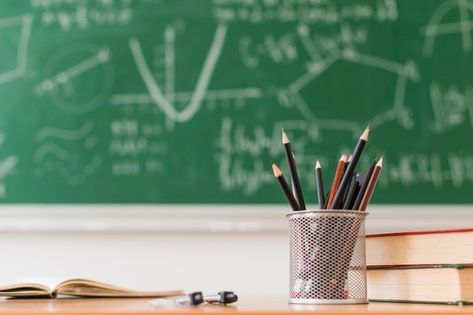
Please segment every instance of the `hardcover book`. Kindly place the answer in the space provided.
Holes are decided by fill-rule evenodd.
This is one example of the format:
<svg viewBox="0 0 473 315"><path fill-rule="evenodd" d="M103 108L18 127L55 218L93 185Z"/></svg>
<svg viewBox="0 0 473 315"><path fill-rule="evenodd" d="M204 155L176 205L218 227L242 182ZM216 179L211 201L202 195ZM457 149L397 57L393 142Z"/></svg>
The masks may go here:
<svg viewBox="0 0 473 315"><path fill-rule="evenodd" d="M469 304L473 304L473 264L466 264L462 265L422 265L399 267L369 267L367 271L368 281L368 299L372 301L415 303Z"/></svg>
<svg viewBox="0 0 473 315"><path fill-rule="evenodd" d="M370 234L366 236L366 245L367 265L371 266L431 264L466 264L473 263L473 228L465 228L463 229L435 230L423 231L375 234Z"/></svg>

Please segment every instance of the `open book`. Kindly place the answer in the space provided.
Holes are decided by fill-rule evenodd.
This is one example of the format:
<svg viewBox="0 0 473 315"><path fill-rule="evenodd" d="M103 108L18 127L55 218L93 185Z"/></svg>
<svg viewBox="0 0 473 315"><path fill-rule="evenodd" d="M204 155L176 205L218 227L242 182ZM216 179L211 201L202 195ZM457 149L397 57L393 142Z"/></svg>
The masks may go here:
<svg viewBox="0 0 473 315"><path fill-rule="evenodd" d="M42 284L30 283L17 284L0 287L0 296L19 298L54 298L58 296L93 297L122 298L137 298L144 297L157 298L183 295L185 294L182 290L159 291L153 292L132 290L92 280L84 279L70 279L60 283L52 289Z"/></svg>

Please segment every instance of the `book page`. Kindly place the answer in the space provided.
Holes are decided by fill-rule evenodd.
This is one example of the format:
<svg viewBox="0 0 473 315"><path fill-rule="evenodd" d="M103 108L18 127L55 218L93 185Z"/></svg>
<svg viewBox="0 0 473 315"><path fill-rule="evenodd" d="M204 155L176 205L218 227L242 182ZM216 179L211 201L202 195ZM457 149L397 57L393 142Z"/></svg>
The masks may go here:
<svg viewBox="0 0 473 315"><path fill-rule="evenodd" d="M46 286L41 284L31 283L19 283L21 284L16 284L4 286L0 287L0 296L13 297L52 297L51 289Z"/></svg>
<svg viewBox="0 0 473 315"><path fill-rule="evenodd" d="M64 295L88 297L166 297L186 294L183 291L179 290L148 292L132 290L97 281L86 279L69 279L57 285L53 293L55 295Z"/></svg>

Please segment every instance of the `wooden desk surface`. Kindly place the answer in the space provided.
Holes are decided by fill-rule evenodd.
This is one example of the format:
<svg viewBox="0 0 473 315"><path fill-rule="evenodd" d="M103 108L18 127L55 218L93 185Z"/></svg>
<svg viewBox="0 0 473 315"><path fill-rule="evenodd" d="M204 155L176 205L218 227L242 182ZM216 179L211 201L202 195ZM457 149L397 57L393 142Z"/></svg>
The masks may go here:
<svg viewBox="0 0 473 315"><path fill-rule="evenodd" d="M214 315L234 313L247 315L303 313L339 315L374 314L398 314L407 315L430 314L473 314L473 306L424 305L420 304L372 303L365 305L346 305L342 306L324 305L318 306L288 305L285 299L251 298L240 297L239 301L233 306L205 305L193 308L178 308L170 306L159 308L152 305L149 299L74 299L0 300L0 315L5 314L25 315L40 314L89 314L93 315L104 314L158 314L162 315L171 314L197 314L210 313Z"/></svg>

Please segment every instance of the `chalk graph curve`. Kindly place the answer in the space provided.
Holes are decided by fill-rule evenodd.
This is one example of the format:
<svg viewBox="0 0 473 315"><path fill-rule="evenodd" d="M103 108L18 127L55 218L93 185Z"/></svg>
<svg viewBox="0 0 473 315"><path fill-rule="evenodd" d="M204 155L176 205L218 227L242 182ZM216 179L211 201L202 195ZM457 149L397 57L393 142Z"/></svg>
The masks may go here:
<svg viewBox="0 0 473 315"><path fill-rule="evenodd" d="M181 111L177 111L174 107L164 95L159 86L155 81L147 64L139 42L137 38L130 38L129 45L132 52L135 63L153 101L163 112L169 120L180 122L185 122L189 120L194 116L201 106L206 92L224 44L227 30L227 26L223 25L218 25L211 45L194 90L189 103L185 109Z"/></svg>
<svg viewBox="0 0 473 315"><path fill-rule="evenodd" d="M439 35L462 33L462 41L463 49L465 53L472 51L472 45L471 32L473 29L473 22L469 18L468 11L473 12L473 3L468 0L451 0L441 4L434 12L431 17L427 26L421 29L421 32L425 37L423 48L423 52L424 56L429 57L432 55L436 38ZM442 24L441 22L445 15L455 8L458 8L461 21L456 23L450 23Z"/></svg>

